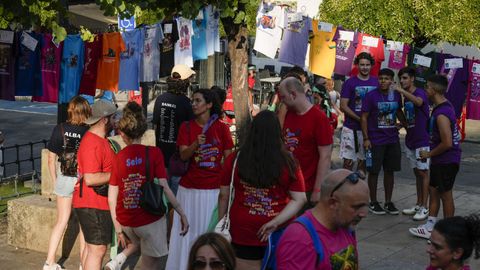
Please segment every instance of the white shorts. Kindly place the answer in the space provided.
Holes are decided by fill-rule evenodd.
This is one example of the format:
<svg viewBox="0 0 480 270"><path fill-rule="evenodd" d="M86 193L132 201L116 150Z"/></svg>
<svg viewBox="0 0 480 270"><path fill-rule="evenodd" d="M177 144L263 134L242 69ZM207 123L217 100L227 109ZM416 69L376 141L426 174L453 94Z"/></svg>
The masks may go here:
<svg viewBox="0 0 480 270"><path fill-rule="evenodd" d="M342 129L341 134L340 150L339 157L342 159L347 159L355 161L360 160L365 160L365 156L363 144L363 136L361 130L357 130L357 140L358 152L356 152L354 134L353 130L344 126Z"/></svg>
<svg viewBox="0 0 480 270"><path fill-rule="evenodd" d="M427 161L422 161L420 158L419 152L422 151L430 151L430 147L426 146L428 147L422 147L412 150L407 147L405 147L406 158L407 158L410 164L411 168L416 168L419 170L429 170L430 160L430 159L425 160Z"/></svg>
<svg viewBox="0 0 480 270"><path fill-rule="evenodd" d="M156 221L146 225L138 227L134 227L122 226L122 229L127 236L132 242L140 245L141 254L144 255L157 258L164 256L168 254L167 235L167 229L166 216L164 215L163 217Z"/></svg>

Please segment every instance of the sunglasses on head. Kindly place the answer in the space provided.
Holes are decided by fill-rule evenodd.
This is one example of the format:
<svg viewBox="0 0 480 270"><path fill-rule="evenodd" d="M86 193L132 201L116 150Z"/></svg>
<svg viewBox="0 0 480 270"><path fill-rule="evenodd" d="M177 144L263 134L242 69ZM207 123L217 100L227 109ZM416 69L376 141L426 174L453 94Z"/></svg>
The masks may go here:
<svg viewBox="0 0 480 270"><path fill-rule="evenodd" d="M330 195L330 197L332 197L335 191L336 191L348 181L353 184L356 184L359 180L360 179L365 179L365 175L362 173L358 171L348 175L347 177L334 187Z"/></svg>
<svg viewBox="0 0 480 270"><path fill-rule="evenodd" d="M205 269L209 264L209 267L213 270L221 270L225 269L225 264L221 261L211 261L209 262L197 260L193 262L193 268L196 270Z"/></svg>

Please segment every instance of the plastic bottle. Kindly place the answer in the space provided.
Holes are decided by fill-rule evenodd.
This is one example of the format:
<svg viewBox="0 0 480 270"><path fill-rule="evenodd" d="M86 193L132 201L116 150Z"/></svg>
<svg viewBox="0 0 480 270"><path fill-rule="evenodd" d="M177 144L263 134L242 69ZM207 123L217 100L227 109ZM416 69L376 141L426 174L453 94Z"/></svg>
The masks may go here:
<svg viewBox="0 0 480 270"><path fill-rule="evenodd" d="M366 150L365 154L366 160L366 165L367 169L373 168L372 167L372 154L371 149L367 149L369 150Z"/></svg>

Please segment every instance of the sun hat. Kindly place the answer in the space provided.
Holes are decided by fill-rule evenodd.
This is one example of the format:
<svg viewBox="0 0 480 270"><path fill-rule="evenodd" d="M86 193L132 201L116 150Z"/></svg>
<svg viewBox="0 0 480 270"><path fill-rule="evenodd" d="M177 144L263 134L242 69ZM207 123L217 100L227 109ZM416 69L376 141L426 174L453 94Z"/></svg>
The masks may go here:
<svg viewBox="0 0 480 270"><path fill-rule="evenodd" d="M193 75L197 73L196 72L186 65L182 64L178 64L174 66L171 72L171 76L173 77L173 75L175 72L179 74L181 80L185 80L189 78Z"/></svg>
<svg viewBox="0 0 480 270"><path fill-rule="evenodd" d="M102 100L97 100L92 106L92 114L85 122L86 124L91 125L97 123L101 118L109 116L114 114L117 110L117 109L113 103Z"/></svg>

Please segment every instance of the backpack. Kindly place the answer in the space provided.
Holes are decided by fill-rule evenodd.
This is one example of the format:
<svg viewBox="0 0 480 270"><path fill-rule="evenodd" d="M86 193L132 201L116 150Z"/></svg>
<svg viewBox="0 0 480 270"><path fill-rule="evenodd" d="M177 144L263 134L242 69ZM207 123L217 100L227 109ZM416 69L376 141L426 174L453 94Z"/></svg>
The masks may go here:
<svg viewBox="0 0 480 270"><path fill-rule="evenodd" d="M269 237L267 248L264 257L262 261L262 270L277 270L277 264L276 251L278 247L279 241L284 232L286 227L272 233ZM324 248L319 236L316 232L314 227L310 220L305 216L300 216L294 221L302 224L309 234L313 242L315 251L317 255L316 266L323 260L324 256Z"/></svg>
<svg viewBox="0 0 480 270"><path fill-rule="evenodd" d="M62 134L63 138L63 150L59 156L60 168L62 175L72 177L76 177L77 175L77 151L76 147L68 146L67 141L65 137L64 131L63 124L60 124Z"/></svg>

